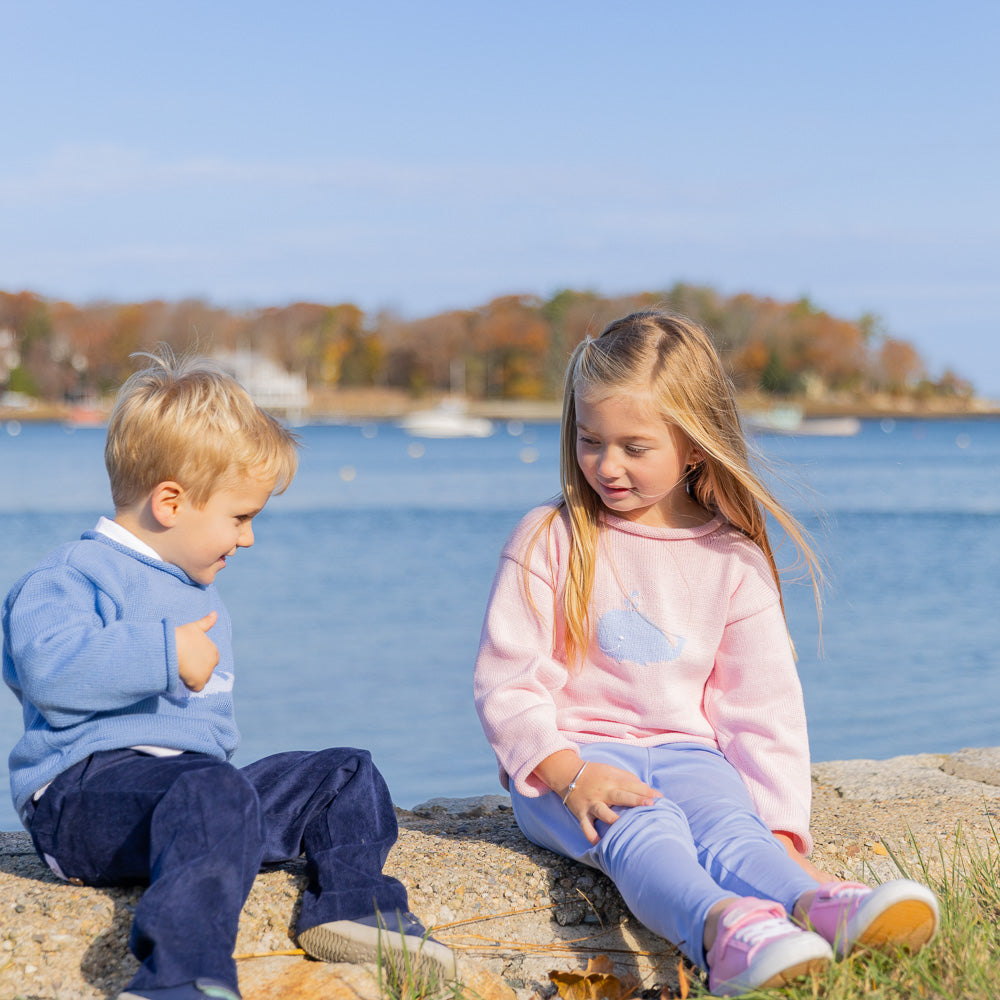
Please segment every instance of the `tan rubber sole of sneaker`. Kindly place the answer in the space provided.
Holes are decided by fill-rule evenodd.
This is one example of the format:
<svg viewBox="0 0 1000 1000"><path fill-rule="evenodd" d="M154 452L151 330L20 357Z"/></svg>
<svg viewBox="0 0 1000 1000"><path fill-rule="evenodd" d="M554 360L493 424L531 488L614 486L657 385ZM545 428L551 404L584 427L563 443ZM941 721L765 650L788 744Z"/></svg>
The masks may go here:
<svg viewBox="0 0 1000 1000"><path fill-rule="evenodd" d="M300 947L312 957L326 962L359 964L381 962L399 973L408 969L421 976L435 978L442 981L454 979L456 974L455 959L450 949L433 940L413 941L405 938L397 932L361 926L344 922L347 926L343 933L336 924L315 926L304 931L297 937Z"/></svg>
<svg viewBox="0 0 1000 1000"><path fill-rule="evenodd" d="M917 900L908 900L897 903L878 916L855 942L855 950L860 947L879 950L894 947L903 948L915 953L928 943L935 931L936 919L933 910L924 902Z"/></svg>
<svg viewBox="0 0 1000 1000"><path fill-rule="evenodd" d="M763 989L779 987L791 984L814 973L820 974L827 969L830 964L829 958L813 958L782 970L766 982L761 984L757 989Z"/></svg>

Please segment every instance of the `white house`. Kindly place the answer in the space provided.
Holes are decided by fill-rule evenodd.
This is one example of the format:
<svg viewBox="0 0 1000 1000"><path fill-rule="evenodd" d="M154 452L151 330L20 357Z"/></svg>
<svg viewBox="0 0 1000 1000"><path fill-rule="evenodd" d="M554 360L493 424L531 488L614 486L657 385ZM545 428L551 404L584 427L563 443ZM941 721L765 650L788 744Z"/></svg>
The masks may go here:
<svg viewBox="0 0 1000 1000"><path fill-rule="evenodd" d="M249 350L241 349L233 352L220 352L215 354L215 360L233 375L263 409L283 416L292 423L300 423L305 419L310 403L305 376L287 371L268 358Z"/></svg>

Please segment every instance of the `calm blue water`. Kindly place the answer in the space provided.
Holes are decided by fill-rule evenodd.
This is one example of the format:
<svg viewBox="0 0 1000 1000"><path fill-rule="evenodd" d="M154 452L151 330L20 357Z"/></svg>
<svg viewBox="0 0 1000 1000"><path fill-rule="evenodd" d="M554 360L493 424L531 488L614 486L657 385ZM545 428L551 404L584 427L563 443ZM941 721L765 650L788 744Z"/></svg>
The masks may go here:
<svg viewBox="0 0 1000 1000"><path fill-rule="evenodd" d="M498 791L495 766L471 703L471 675L482 615L501 545L522 512L557 491L557 427L549 425L503 428L490 439L416 441L389 424L304 427L301 472L286 495L274 499L255 522L257 545L233 559L217 580L233 616L238 669L237 706L243 741L237 764L286 749L358 744L371 749L399 804L408 807L435 795L460 796ZM1000 525L1000 420L867 423L854 439L761 437L760 446L803 491L779 488L815 534L828 564L821 652L810 586L788 584L786 603L807 701L814 759L885 756L1000 744L1000 676L996 654ZM109 504L102 457L103 430L67 431L56 425L24 425L16 435L0 425L0 589L2 593L49 549L90 527ZM15 698L0 687L0 745L5 753L17 738L21 722ZM19 828L0 773L0 829Z"/></svg>

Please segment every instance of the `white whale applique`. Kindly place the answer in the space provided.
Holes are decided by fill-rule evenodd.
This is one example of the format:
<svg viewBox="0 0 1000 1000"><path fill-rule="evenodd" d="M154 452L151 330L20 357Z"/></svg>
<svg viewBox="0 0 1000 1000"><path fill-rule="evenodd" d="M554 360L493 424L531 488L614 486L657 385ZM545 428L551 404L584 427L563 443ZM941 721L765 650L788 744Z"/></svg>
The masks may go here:
<svg viewBox="0 0 1000 1000"><path fill-rule="evenodd" d="M227 693L233 690L234 684L234 673L216 670L212 674L204 687L199 691L193 691L182 684L181 691L172 695L163 695L167 700L175 704L182 704L191 699L200 698Z"/></svg>
<svg viewBox="0 0 1000 1000"><path fill-rule="evenodd" d="M686 643L686 638L678 636L673 639L647 619L637 608L638 594L632 594L630 599L626 599L623 607L611 610L602 615L597 624L597 639L599 647L606 655L620 662L630 662L641 665L673 661L680 655Z"/></svg>
<svg viewBox="0 0 1000 1000"><path fill-rule="evenodd" d="M226 693L232 691L234 686L234 674L217 670L213 672L205 686L199 691L190 691L190 698L201 698L213 695Z"/></svg>

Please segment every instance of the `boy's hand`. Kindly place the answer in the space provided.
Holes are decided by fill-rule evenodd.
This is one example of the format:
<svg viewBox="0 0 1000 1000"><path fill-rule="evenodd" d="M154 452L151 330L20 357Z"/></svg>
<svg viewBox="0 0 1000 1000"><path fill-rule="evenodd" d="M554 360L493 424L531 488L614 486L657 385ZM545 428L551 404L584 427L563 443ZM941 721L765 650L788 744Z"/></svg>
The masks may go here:
<svg viewBox="0 0 1000 1000"><path fill-rule="evenodd" d="M175 628L175 639L178 662L178 673L181 680L192 691L201 691L207 683L219 661L219 652L215 644L206 634L215 624L218 618L217 612L212 611L201 619Z"/></svg>
<svg viewBox="0 0 1000 1000"><path fill-rule="evenodd" d="M567 799L565 804L580 823L582 831L590 844L596 844L601 837L594 824L598 820L608 824L616 822L619 817L611 806L633 807L652 804L655 799L662 797L661 793L641 781L635 774L608 764L592 761L578 778L574 789Z"/></svg>

